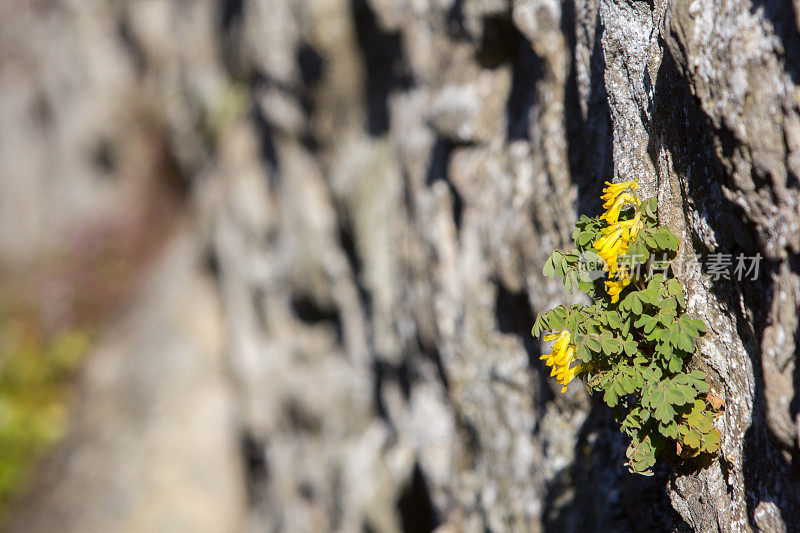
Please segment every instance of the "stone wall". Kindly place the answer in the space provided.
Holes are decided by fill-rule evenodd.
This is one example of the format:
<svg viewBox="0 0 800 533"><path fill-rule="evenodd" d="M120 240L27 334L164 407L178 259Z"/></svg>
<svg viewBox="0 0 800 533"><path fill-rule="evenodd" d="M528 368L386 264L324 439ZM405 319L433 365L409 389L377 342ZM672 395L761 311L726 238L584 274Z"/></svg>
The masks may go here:
<svg viewBox="0 0 800 533"><path fill-rule="evenodd" d="M63 127L97 148L105 140L120 155L135 141L122 117L135 113L135 125L147 124L190 192L192 230L204 244L224 312L226 375L233 385L247 468L248 511L253 529L296 531L421 530L462 531L794 530L800 523L800 476L797 469L800 401L795 391L800 283L800 5L770 0L514 0L229 0L225 1L31 3L26 21L38 31L13 41L42 64L25 78L30 87L57 87L41 93L49 121L42 127L29 117L36 147L48 140L71 157L77 152ZM702 344L702 364L724 404L722 455L704 468L659 464L654 477L633 477L624 467L626 445L609 411L576 382L562 395L538 359L540 346L529 334L535 313L576 298L540 273L551 250L567 245L576 216L596 213L603 180L637 180L644 196L658 195L660 216L681 239L681 258L697 253L762 254L760 277L754 281L716 280L699 270L682 273L690 312L711 326ZM13 251L18 242L0 232L0 244ZM3 95L29 92L4 81ZM4 37L12 36L10 19L1 16ZM65 70L59 55L52 50L72 51ZM8 145L11 118L0 137Z"/></svg>

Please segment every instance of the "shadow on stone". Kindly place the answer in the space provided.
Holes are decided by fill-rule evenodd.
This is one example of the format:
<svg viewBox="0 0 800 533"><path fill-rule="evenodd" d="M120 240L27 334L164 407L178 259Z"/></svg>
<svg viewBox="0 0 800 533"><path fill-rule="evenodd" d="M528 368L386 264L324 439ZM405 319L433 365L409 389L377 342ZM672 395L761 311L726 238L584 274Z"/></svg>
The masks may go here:
<svg viewBox="0 0 800 533"><path fill-rule="evenodd" d="M707 250L698 235L691 235L696 251L730 254L734 257L740 253L750 256L760 252L763 258L767 255L754 237L742 208L728 199L723 190L723 184L735 188L716 154L713 139L719 139L723 154L731 154L736 147L736 141L730 132L715 129L709 117L697 106L686 81L670 54L666 51L657 77L654 98L654 123L659 127L651 133L670 152L675 172L685 180L687 192L694 202L696 210L705 214L718 246L716 250ZM756 281L733 281L721 279L712 282L711 290L734 319L737 331L751 360L755 385L751 425L744 435L744 478L748 518L751 526L755 527L755 507L761 502L773 502L780 510L785 524L798 523L798 508L795 494L800 494L800 483L787 461L783 460L777 441L766 422L765 386L762 365L763 338L773 300L773 275L777 272L778 264L762 261L762 273ZM741 302L754 313L752 317L742 313Z"/></svg>
<svg viewBox="0 0 800 533"><path fill-rule="evenodd" d="M399 32L386 32L379 25L374 12L366 0L351 0L351 7L359 49L364 60L367 121L367 133L372 136L384 135L388 130L390 117L388 101L391 92L397 88L401 89L408 88L412 85L411 75L402 51L401 38Z"/></svg>
<svg viewBox="0 0 800 533"><path fill-rule="evenodd" d="M577 207L579 215L595 216L601 213L601 206L598 192L602 188L604 180L613 181L613 139L611 127L610 109L604 76L606 66L601 41L603 29L599 14L595 17L594 38L589 65L589 90L585 114L581 107L576 64L578 59L575 55L577 36L576 16L574 0L565 0L563 4L562 17L562 31L567 39L571 57L565 89L565 118L567 133L567 145L570 174L578 189Z"/></svg>

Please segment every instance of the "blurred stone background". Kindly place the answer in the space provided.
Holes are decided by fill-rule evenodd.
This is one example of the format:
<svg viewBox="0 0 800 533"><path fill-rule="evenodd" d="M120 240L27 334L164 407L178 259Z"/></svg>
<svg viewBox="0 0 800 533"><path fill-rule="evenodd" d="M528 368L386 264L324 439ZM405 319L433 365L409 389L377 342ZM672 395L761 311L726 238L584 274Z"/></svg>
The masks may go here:
<svg viewBox="0 0 800 533"><path fill-rule="evenodd" d="M798 317L800 305L800 1L754 0L3 0L0 7L0 507L7 531L614 531L794 531L800 528ZM705 469L682 469L661 463L652 478L632 476L623 466L625 445L611 414L576 381L563 396L538 360L541 347L529 334L535 313L574 298L540 272L552 249L567 245L576 216L596 213L602 181L638 179L644 196L658 195L661 217L682 240L681 253L762 254L760 279L743 283L684 272L690 311L711 326L701 351L716 394L725 400L722 455Z"/></svg>

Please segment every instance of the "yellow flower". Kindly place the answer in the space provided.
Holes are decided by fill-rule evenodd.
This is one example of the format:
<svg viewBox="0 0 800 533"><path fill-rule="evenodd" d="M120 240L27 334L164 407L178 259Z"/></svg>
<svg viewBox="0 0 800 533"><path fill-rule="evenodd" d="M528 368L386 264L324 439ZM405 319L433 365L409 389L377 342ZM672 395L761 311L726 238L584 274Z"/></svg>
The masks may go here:
<svg viewBox="0 0 800 533"><path fill-rule="evenodd" d="M578 374L583 370L581 363L571 368L569 367L575 360L575 354L576 348L574 344L571 344L571 336L568 330L564 330L560 332L544 336L545 341L555 340L551 353L545 354L540 357L547 365L552 367L550 376L555 376L558 383L562 385L562 393L566 391L568 383Z"/></svg>
<svg viewBox="0 0 800 533"><path fill-rule="evenodd" d="M558 333L549 334L543 337L545 341L555 340L556 341L553 345L551 353L543 355L539 358L544 360L548 366L560 365L563 360L568 345L569 345L571 338L570 334L568 330L564 330Z"/></svg>
<svg viewBox="0 0 800 533"><path fill-rule="evenodd" d="M618 269L619 256L626 253L631 242L635 239L643 225L640 214L638 212L633 219L616 223L601 230L602 235L594 242L593 247L598 251L598 255L605 261L605 268L611 276L615 275Z"/></svg>
<svg viewBox="0 0 800 533"><path fill-rule="evenodd" d="M600 198L605 201L604 209L608 208L606 204L610 206L614 199L622 192L628 189L638 189L638 183L634 180L622 182L617 184L613 184L607 181L605 182L606 186L603 190L603 194Z"/></svg>
<svg viewBox="0 0 800 533"><path fill-rule="evenodd" d="M579 374L584 371L584 365L579 363L575 366L571 368L567 367L561 367L559 371L556 375L556 379L558 383L562 385L561 393L565 393L567 389L567 385ZM574 345L573 347L572 346L574 352Z"/></svg>
<svg viewBox="0 0 800 533"><path fill-rule="evenodd" d="M620 279L605 281L605 284L608 295L611 297L611 302L614 303L618 302L620 292L629 284L631 280L628 276L623 274Z"/></svg>
<svg viewBox="0 0 800 533"><path fill-rule="evenodd" d="M623 206L631 204L639 205L638 199L628 192L623 192L616 197L613 201L607 200L603 207L607 211L600 216L600 220L605 220L610 225L616 224L618 221L620 212Z"/></svg>
<svg viewBox="0 0 800 533"><path fill-rule="evenodd" d="M644 224L641 220L641 213L637 211L636 215L633 219L629 221L625 221L626 224L629 224L629 233L630 241L635 240L638 234L638 231L644 227Z"/></svg>
<svg viewBox="0 0 800 533"><path fill-rule="evenodd" d="M612 276L616 273L618 266L618 256L624 254L627 249L628 244L626 230L624 223L619 223L601 230L602 236L595 241L593 246L597 251L598 255L605 261L605 268Z"/></svg>

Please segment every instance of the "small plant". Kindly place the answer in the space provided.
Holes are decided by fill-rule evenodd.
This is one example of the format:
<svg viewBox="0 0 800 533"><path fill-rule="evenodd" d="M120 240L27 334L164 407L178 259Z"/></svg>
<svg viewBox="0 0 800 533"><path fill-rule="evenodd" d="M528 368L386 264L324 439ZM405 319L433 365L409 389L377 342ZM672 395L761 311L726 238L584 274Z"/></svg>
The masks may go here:
<svg viewBox="0 0 800 533"><path fill-rule="evenodd" d="M683 287L673 276L669 262L677 252L679 240L667 227L658 224L655 198L641 202L630 192L638 187L634 181L617 184L607 183L602 195L604 214L594 218L582 216L572 236L577 249L566 252L557 249L544 264L544 274L549 277L561 276L568 291L578 289L592 297L593 305L562 305L539 314L531 332L537 337L544 331L554 332L543 338L548 341L555 340L551 352L541 356L564 391L574 377L584 377L590 389L602 392L604 402L615 411L623 432L631 438L626 464L632 472L650 475L657 455L684 459L717 453L720 445L720 434L713 426L713 419L722 407L720 399L710 394L705 373L688 367L696 351L696 339L706 332L705 323L686 314Z"/></svg>

